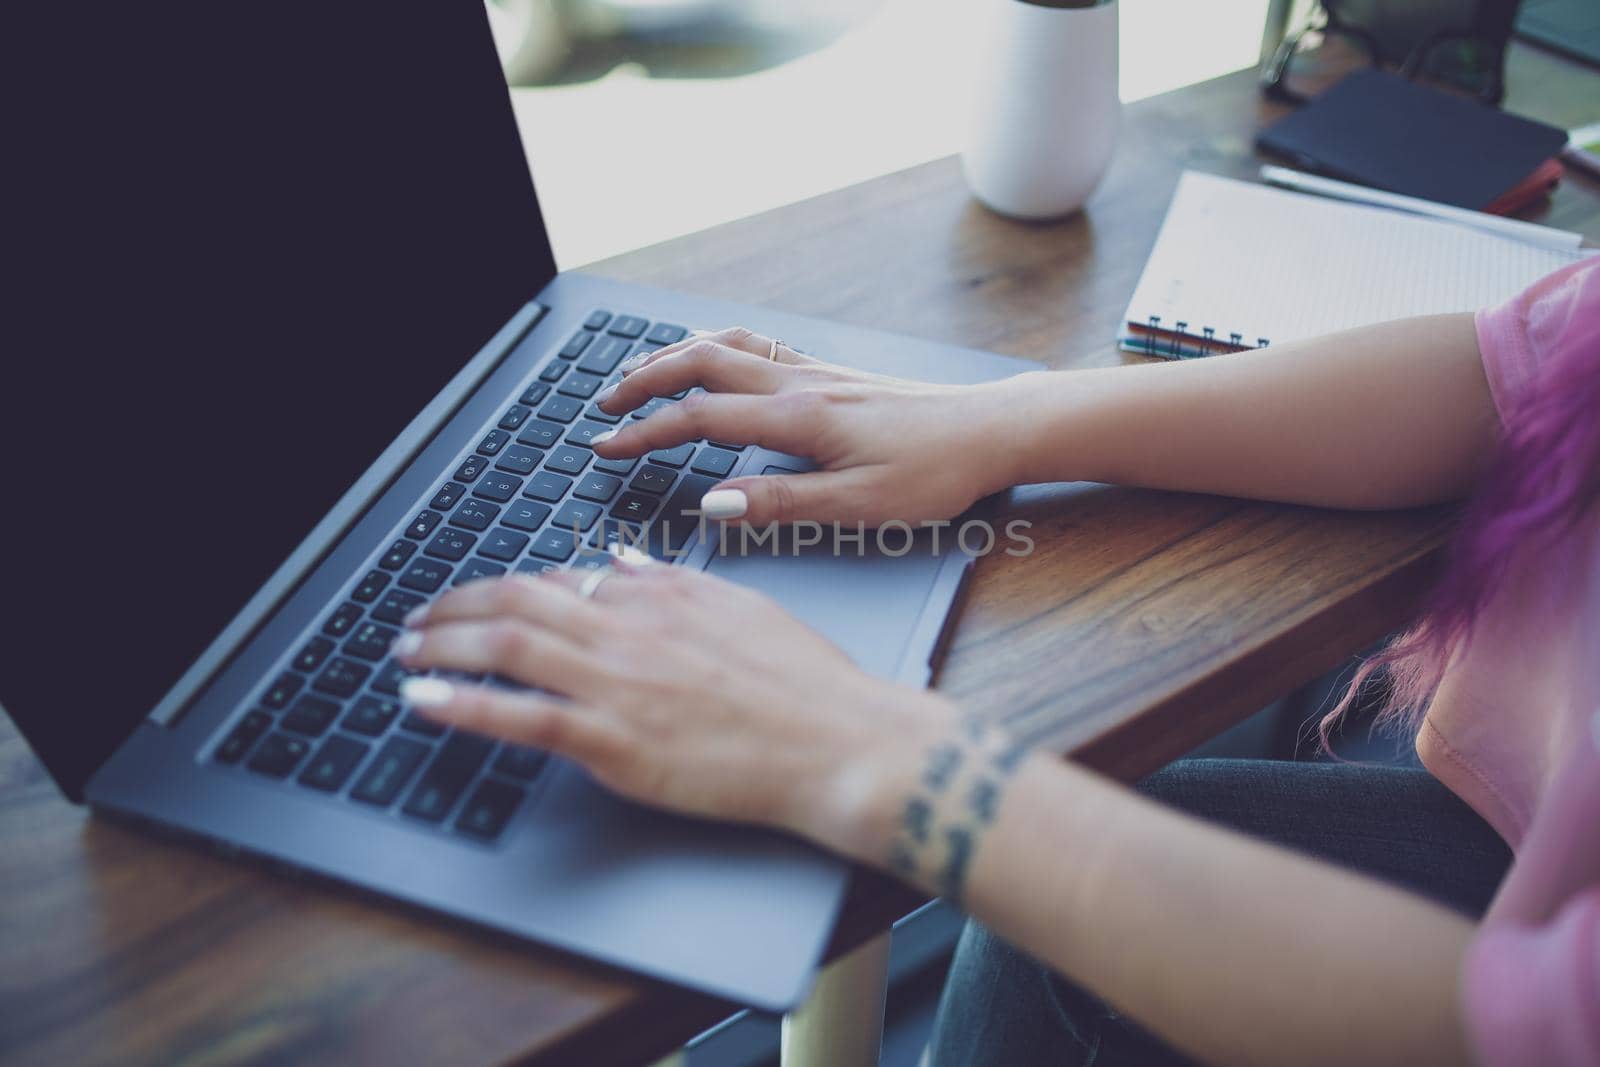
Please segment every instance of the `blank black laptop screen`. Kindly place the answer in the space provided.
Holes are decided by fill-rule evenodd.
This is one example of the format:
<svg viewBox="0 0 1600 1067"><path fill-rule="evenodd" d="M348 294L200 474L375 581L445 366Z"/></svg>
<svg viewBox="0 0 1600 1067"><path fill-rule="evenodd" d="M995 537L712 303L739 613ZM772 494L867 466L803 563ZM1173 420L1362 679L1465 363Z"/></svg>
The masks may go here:
<svg viewBox="0 0 1600 1067"><path fill-rule="evenodd" d="M0 458L5 506L0 538L6 628L0 658L0 700L68 792L75 792L394 437L499 328L554 275L553 263L480 1L207 3L15 6L56 24L0 28L25 65L8 72L26 92L8 101L5 249L4 351L0 398Z"/></svg>

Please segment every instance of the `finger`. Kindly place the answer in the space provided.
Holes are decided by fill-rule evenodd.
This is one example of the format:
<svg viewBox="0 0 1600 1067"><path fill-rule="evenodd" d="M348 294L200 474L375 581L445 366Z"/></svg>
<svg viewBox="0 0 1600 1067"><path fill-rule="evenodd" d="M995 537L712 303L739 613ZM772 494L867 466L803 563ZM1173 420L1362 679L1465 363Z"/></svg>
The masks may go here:
<svg viewBox="0 0 1600 1067"><path fill-rule="evenodd" d="M653 351L638 353L623 362L618 369L625 377L658 360L674 356L699 343L708 342L720 344L756 355L755 345L760 339L752 332L740 326L716 330L694 330L678 341ZM766 353L763 347L761 354Z"/></svg>
<svg viewBox="0 0 1600 1067"><path fill-rule="evenodd" d="M496 618L492 619L442 623L404 632L394 643L392 653L407 667L414 670L444 669L476 674L495 674L526 685L572 695L584 694L600 673L592 654L564 635L520 619Z"/></svg>
<svg viewBox="0 0 1600 1067"><path fill-rule="evenodd" d="M608 717L543 694L520 693L472 685L462 685L435 678L411 678L401 683L401 698L429 718L446 725L563 755L593 769L617 757L625 745L625 735Z"/></svg>
<svg viewBox="0 0 1600 1067"><path fill-rule="evenodd" d="M762 357L706 340L689 346L670 358L656 361L619 381L596 398L602 410L615 415L627 414L653 397L672 395L697 386L712 392L770 394L780 387L787 372L785 368Z"/></svg>
<svg viewBox="0 0 1600 1067"><path fill-rule="evenodd" d="M609 436L602 435L592 442L593 449L604 458L624 458L702 438L739 444L756 444L783 452L800 452L811 444L817 426L804 418L809 410L796 400L801 394L770 395L696 393L647 417L620 427Z"/></svg>
<svg viewBox="0 0 1600 1067"><path fill-rule="evenodd" d="M515 574L488 580L473 581L451 590L432 604L417 608L404 619L407 628L463 621L486 621L493 618L518 619L537 624L580 639L592 630L596 619L595 611L560 585L543 578Z"/></svg>
<svg viewBox="0 0 1600 1067"><path fill-rule="evenodd" d="M869 467L844 471L821 471L789 475L756 476L733 479L718 485L702 497L701 512L709 519L758 525L802 522L862 522L873 525L882 518L873 507Z"/></svg>

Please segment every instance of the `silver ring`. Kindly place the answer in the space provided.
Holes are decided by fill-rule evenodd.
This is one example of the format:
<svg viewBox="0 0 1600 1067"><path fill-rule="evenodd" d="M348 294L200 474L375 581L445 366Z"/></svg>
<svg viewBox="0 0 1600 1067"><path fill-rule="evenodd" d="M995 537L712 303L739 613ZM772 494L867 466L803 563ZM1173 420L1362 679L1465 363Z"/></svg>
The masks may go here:
<svg viewBox="0 0 1600 1067"><path fill-rule="evenodd" d="M773 339L770 344L769 351L766 358L771 362L778 363L778 351L780 347L788 347L782 340Z"/></svg>
<svg viewBox="0 0 1600 1067"><path fill-rule="evenodd" d="M608 566L590 571L580 582L576 591L579 598L587 600L592 599L601 585L615 574L613 569Z"/></svg>

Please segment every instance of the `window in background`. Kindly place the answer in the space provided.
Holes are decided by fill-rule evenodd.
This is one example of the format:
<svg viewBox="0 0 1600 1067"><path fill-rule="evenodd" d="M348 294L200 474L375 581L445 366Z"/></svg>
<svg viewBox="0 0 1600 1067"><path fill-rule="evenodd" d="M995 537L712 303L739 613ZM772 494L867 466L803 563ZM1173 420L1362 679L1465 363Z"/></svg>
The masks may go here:
<svg viewBox="0 0 1600 1067"><path fill-rule="evenodd" d="M513 82L513 100L559 264L569 268L947 155L962 147L972 21L991 0L489 0ZM1213 0L1198 5L1167 0L1121 0L1121 89L1128 102L1256 64L1268 0Z"/></svg>

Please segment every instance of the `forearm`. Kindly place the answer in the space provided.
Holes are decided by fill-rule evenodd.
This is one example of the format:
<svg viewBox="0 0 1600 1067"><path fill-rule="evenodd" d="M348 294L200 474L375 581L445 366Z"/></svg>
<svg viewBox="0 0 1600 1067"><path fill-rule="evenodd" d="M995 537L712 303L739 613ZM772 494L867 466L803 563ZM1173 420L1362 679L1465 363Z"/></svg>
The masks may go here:
<svg viewBox="0 0 1600 1067"><path fill-rule="evenodd" d="M867 862L888 866L936 893L956 895L975 918L1175 1045L1208 1062L1236 1064L1457 1063L1467 1060L1456 998L1456 974L1472 928L1466 920L1421 898L1170 811L1083 769L1037 754L1009 769L1002 753L947 734L878 761L871 788L853 788L856 817L811 833ZM988 820L973 799L983 794L999 800Z"/></svg>
<svg viewBox="0 0 1600 1067"><path fill-rule="evenodd" d="M1471 314L1400 320L1299 343L1199 360L1028 376L1014 380L1009 406L1021 434L1013 477L1018 483L1083 480L1340 507L1369 508L1405 507L1456 498L1468 493L1494 444L1498 424L1479 355Z"/></svg>

